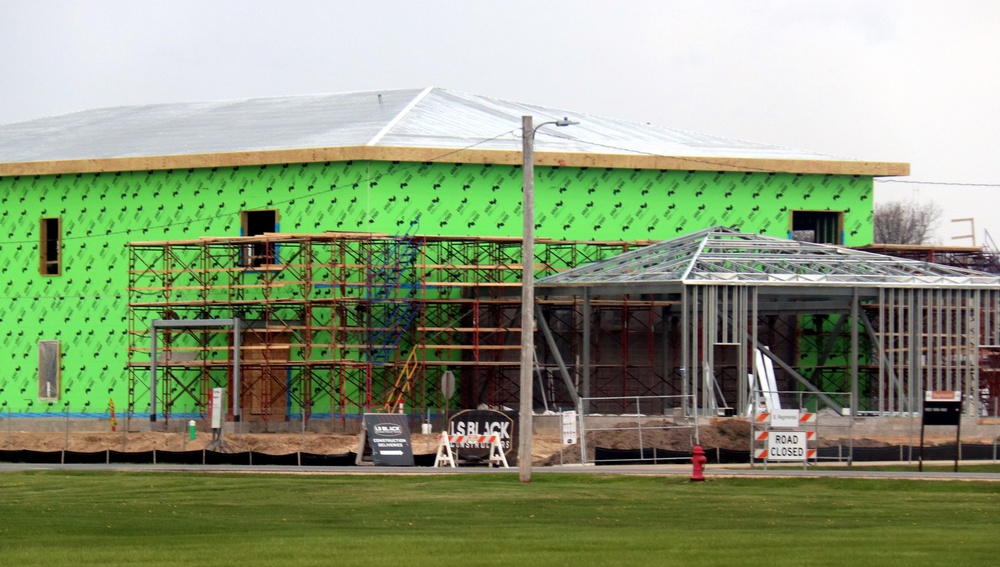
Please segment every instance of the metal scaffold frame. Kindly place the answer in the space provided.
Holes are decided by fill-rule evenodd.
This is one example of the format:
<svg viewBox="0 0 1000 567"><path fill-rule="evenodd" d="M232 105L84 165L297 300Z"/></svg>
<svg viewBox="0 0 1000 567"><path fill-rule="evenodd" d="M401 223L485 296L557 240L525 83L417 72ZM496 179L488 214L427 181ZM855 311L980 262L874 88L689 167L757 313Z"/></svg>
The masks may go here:
<svg viewBox="0 0 1000 567"><path fill-rule="evenodd" d="M207 414L210 388L221 387L240 393L227 410L230 418L271 423L299 415L304 421L315 415L344 418L368 411L427 411L455 402L442 400L437 378L447 369L461 375L459 396L463 406L514 404L518 395L521 239L342 233L296 235L269 233L260 236L133 243L129 245L128 322L128 416L145 409L140 405L148 398L165 419ZM596 378L596 387L615 395L634 394L633 381L642 385L641 392L671 391L677 388L661 383L668 378L647 359L661 341L663 302L623 298L601 302L615 320L623 321L614 350L618 362L608 362L610 385ZM544 403L572 407L576 388L554 387L551 378L559 375L557 348L565 357L582 343L577 322L582 315L580 300L541 301L545 313L558 315L551 344L539 341L537 368ZM536 272L539 278L578 265L610 258L642 243L629 242L574 242L539 239L536 244ZM240 377L234 376L234 340L231 328L188 326L161 329L157 360L151 360L152 321L239 320ZM604 330L593 335L597 348L615 332ZM156 391L151 394L151 365L159 370ZM579 377L579 360L571 365Z"/></svg>

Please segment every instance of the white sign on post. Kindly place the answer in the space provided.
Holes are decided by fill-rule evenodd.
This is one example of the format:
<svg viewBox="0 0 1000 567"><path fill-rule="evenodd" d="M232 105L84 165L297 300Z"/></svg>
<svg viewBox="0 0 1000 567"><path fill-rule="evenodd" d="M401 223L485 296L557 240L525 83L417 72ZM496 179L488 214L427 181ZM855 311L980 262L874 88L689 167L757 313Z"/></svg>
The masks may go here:
<svg viewBox="0 0 1000 567"><path fill-rule="evenodd" d="M562 424L563 444L572 445L577 443L578 438L577 423L576 419L577 415L575 411L567 411L562 413Z"/></svg>
<svg viewBox="0 0 1000 567"><path fill-rule="evenodd" d="M222 429L223 416L225 412L224 405L224 400L225 388L213 388L212 391L211 414L212 429Z"/></svg>
<svg viewBox="0 0 1000 567"><path fill-rule="evenodd" d="M768 431L767 452L766 460L770 461L807 461L807 436L805 431Z"/></svg>
<svg viewBox="0 0 1000 567"><path fill-rule="evenodd" d="M799 420L800 418L798 409L774 409L770 415L770 426L773 428L795 428L799 427Z"/></svg>

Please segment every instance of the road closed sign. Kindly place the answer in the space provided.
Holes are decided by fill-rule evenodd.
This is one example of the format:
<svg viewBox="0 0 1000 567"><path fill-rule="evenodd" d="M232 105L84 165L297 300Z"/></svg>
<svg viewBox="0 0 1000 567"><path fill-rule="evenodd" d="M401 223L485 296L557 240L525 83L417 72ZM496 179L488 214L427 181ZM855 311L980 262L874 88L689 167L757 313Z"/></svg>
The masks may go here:
<svg viewBox="0 0 1000 567"><path fill-rule="evenodd" d="M806 461L809 454L807 450L807 433L804 431L770 431L768 434L766 458L769 461Z"/></svg>

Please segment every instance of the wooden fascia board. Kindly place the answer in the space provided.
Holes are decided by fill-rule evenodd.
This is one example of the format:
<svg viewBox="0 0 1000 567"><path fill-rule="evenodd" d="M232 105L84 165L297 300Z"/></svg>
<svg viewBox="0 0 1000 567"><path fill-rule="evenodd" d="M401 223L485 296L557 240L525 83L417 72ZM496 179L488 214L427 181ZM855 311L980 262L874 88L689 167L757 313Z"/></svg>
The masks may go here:
<svg viewBox="0 0 1000 567"><path fill-rule="evenodd" d="M518 165L523 162L520 150L491 150L406 147L351 146L345 147L252 151L197 154L0 163L0 176L15 176L203 168L265 165L291 163L340 162L353 160L464 163ZM584 167L626 169L765 172L875 176L909 176L909 164L901 162L879 162L840 160L812 160L753 158L666 156L586 153L535 152L535 163L539 166Z"/></svg>

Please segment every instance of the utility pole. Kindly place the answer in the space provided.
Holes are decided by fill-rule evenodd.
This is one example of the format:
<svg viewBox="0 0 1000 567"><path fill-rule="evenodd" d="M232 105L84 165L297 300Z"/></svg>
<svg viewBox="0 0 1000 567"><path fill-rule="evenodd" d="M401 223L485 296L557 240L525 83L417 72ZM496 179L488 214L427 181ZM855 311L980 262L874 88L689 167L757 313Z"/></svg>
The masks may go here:
<svg viewBox="0 0 1000 567"><path fill-rule="evenodd" d="M534 346L533 342L534 280L534 165L533 147L534 137L533 116L522 116L523 180L522 211L523 219L522 268L521 335L520 369L519 449L518 459L519 477L521 482L531 482L532 451L533 361Z"/></svg>
<svg viewBox="0 0 1000 567"><path fill-rule="evenodd" d="M580 123L566 119L550 121L534 126L532 115L522 116L522 141L523 157L522 161L523 181L522 210L523 220L522 267L521 336L520 368L519 379L520 390L518 427L519 431L519 450L518 463L520 482L531 482L533 385L534 355L534 139L536 131L543 126L551 124L561 127Z"/></svg>

